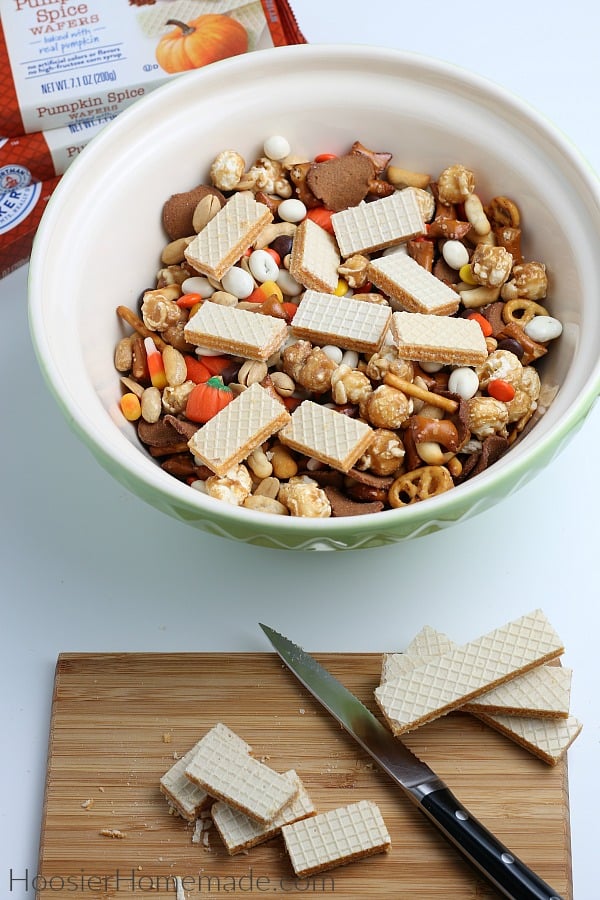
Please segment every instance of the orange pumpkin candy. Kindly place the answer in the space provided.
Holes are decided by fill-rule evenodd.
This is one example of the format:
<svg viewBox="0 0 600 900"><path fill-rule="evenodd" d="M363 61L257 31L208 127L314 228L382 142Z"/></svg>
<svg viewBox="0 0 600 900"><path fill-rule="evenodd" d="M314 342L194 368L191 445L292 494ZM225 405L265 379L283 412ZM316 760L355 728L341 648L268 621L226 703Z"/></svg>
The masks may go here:
<svg viewBox="0 0 600 900"><path fill-rule="evenodd" d="M231 388L225 385L219 376L212 376L208 381L196 384L188 396L185 413L186 417L194 423L203 424L207 422L234 400L235 396Z"/></svg>
<svg viewBox="0 0 600 900"><path fill-rule="evenodd" d="M187 23L172 19L166 22L176 26L174 30L169 32L162 37L156 49L156 58L162 69L168 73L172 74L202 67L213 62L246 52L248 48L248 36L244 27L237 21L229 16L218 14L205 14Z"/></svg>

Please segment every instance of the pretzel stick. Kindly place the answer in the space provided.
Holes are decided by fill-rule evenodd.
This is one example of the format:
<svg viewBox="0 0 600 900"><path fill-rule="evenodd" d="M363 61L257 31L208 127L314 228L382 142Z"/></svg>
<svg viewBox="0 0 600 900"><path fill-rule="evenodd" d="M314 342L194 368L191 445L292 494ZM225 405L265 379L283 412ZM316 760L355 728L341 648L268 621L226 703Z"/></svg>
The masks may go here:
<svg viewBox="0 0 600 900"><path fill-rule="evenodd" d="M450 413L455 413L458 408L458 403L450 398L443 397L438 394L429 391L410 382L400 378L392 373L387 373L384 377L384 382L388 385L393 387L407 394L446 411Z"/></svg>

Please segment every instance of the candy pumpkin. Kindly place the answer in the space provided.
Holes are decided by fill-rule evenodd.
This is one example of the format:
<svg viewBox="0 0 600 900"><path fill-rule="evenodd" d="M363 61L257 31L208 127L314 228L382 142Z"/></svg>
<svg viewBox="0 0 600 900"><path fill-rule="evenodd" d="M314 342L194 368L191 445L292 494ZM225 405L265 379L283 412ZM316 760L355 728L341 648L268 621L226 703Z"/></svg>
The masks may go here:
<svg viewBox="0 0 600 900"><path fill-rule="evenodd" d="M186 24L174 19L168 19L167 24L177 26L162 37L156 49L156 58L162 69L171 74L199 68L213 62L243 53L248 50L248 36L244 27L237 21L229 16L218 14L204 14Z"/></svg>
<svg viewBox="0 0 600 900"><path fill-rule="evenodd" d="M205 382L196 384L188 396L185 413L186 417L192 422L203 424L207 422L223 409L233 400L235 396L231 388L227 386L219 376L213 376Z"/></svg>

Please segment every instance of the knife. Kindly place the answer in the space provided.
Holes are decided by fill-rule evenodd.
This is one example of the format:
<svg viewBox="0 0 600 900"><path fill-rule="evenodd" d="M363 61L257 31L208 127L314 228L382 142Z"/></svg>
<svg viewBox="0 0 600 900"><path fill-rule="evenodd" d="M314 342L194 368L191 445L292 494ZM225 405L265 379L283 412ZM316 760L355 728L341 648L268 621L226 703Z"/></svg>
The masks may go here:
<svg viewBox="0 0 600 900"><path fill-rule="evenodd" d="M395 782L442 833L504 896L516 900L563 900L563 898L513 854L458 801L444 782L397 738L347 689L311 656L300 647L266 625L259 623L278 655L309 692L326 708L343 727Z"/></svg>

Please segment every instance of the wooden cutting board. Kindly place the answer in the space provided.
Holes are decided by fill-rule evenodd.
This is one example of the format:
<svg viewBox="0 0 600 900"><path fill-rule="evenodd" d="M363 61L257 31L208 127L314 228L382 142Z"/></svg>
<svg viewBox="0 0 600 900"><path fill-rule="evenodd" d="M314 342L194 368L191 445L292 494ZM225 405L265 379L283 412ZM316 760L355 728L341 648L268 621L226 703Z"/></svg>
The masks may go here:
<svg viewBox="0 0 600 900"><path fill-rule="evenodd" d="M301 686L274 654L63 654L57 661L37 886L40 900L82 895L107 900L133 895L160 900L175 898L175 876L181 877L187 900L233 893L252 898L302 893L336 898L384 898L388 900L460 900L500 896L462 858ZM170 813L158 787L158 778L208 730L221 720L251 744L255 754L280 771L296 768L320 812L366 798L378 802L392 839L391 851L302 881L295 880L280 836L242 855L228 857L213 828L202 843L192 843L193 827ZM469 810L564 897L572 899L566 762L552 768L466 714L453 714L408 735L405 743L435 769ZM372 692L379 679L379 654L319 654L320 661L374 710ZM116 830L123 838L102 835Z"/></svg>

